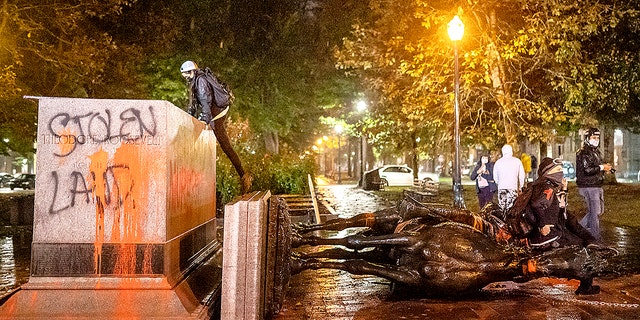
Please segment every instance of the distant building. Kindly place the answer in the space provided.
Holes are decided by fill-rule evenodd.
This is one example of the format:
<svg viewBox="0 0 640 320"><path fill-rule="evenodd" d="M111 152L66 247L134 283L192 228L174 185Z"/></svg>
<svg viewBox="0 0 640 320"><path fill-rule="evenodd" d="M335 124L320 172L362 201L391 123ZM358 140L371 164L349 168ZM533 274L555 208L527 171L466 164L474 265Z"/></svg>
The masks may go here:
<svg viewBox="0 0 640 320"><path fill-rule="evenodd" d="M616 177L620 179L637 182L640 180L640 135L632 133L626 130L616 130L614 134L614 168L616 168Z"/></svg>

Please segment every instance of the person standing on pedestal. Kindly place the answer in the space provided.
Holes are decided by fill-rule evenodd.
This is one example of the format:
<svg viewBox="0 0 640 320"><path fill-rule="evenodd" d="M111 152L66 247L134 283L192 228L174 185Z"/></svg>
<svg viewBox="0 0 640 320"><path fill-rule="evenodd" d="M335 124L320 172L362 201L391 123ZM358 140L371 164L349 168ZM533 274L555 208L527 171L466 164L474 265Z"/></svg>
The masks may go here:
<svg viewBox="0 0 640 320"><path fill-rule="evenodd" d="M587 213L580 222L596 239L601 240L599 218L604 212L604 197L602 185L603 185L605 174L612 172L612 166L608 163L603 163L601 154L598 148L600 140L600 131L596 128L589 128L584 135L584 142L582 148L576 152L576 182L579 194L583 197L587 208Z"/></svg>
<svg viewBox="0 0 640 320"><path fill-rule="evenodd" d="M250 191L253 178L249 173L244 171L240 158L232 147L231 142L226 131L225 123L230 105L222 106L216 105L215 90L207 77L213 77L208 68L204 70L198 68L194 62L190 61L186 61L182 65L180 69L182 75L187 81L189 92L189 101L188 112L199 120L209 125L213 130L220 147L230 160L241 179L241 193L244 194Z"/></svg>

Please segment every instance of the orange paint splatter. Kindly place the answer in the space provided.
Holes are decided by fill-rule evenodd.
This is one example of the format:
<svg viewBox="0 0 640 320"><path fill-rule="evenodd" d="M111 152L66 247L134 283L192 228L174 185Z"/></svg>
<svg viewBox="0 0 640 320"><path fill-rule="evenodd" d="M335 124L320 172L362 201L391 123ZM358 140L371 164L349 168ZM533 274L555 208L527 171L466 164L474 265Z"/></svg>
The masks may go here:
<svg viewBox="0 0 640 320"><path fill-rule="evenodd" d="M59 142L58 140L58 145L60 149L60 154L65 155L69 154L76 146L76 132L70 129L65 127L64 129L57 133L60 137Z"/></svg>
<svg viewBox="0 0 640 320"><path fill-rule="evenodd" d="M106 204L105 198L106 194L106 171L108 158L108 154L101 147L98 151L89 157L90 161L89 170L91 176L88 178L90 187L92 191L94 200L96 205L96 218L95 222L96 228L96 234L94 246L94 272L99 275L101 267L102 246L104 242L104 216Z"/></svg>
<svg viewBox="0 0 640 320"><path fill-rule="evenodd" d="M134 144L122 144L116 151L112 160L108 160L108 153L101 149L89 157L90 161L90 177L88 178L96 205L96 233L94 259L96 274L100 274L101 264L102 247L105 241L105 217L111 218L111 237L107 242L117 244L116 249L113 273L123 275L136 273L137 251L137 245L143 242L142 228L147 208L147 194L149 187L149 180L158 170L148 167L155 161L149 161L152 156L143 146ZM151 274L151 245L143 252L144 271Z"/></svg>
<svg viewBox="0 0 640 320"><path fill-rule="evenodd" d="M118 247L114 273L119 274L135 274L137 257L135 243L142 243L142 226L146 205L146 193L149 187L149 176L144 172L153 172L154 168L149 168L150 163L148 158L143 153L144 146L131 144L122 144L117 150L114 156L114 168L113 175L118 187L113 189L117 196L117 210L113 210L114 226L112 233L112 241L124 243Z"/></svg>

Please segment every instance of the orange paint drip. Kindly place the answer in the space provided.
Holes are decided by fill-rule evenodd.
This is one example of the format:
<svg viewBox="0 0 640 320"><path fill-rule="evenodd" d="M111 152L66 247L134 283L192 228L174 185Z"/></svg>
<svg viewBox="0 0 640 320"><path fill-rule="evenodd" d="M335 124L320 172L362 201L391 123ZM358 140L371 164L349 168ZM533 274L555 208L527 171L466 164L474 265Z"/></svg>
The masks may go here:
<svg viewBox="0 0 640 320"><path fill-rule="evenodd" d="M141 232L144 212L147 207L145 194L148 189L148 178L144 169L154 173L153 168L142 168L149 165L149 159L153 159L153 155L143 156L143 146L131 144L124 144L119 147L114 156L114 179L118 182L117 195L117 208L113 212L114 226L112 236L114 242L120 242L127 245L118 246L114 273L123 275L130 274L135 274L137 257L135 244L143 241Z"/></svg>
<svg viewBox="0 0 640 320"><path fill-rule="evenodd" d="M149 181L153 177L146 172L155 173L159 172L150 166L154 163L153 154L143 146L134 144L122 144L115 152L113 160L109 160L107 152L101 149L90 157L91 162L90 167L91 176L89 177L91 188L96 204L96 234L94 258L96 273L100 274L101 266L102 247L105 241L105 217L111 220L110 239L106 240L111 243L118 244L115 248L114 274L124 275L135 274L137 261L137 245L143 242L142 228L147 207L147 193L149 189ZM144 273L151 273L151 245L143 253Z"/></svg>
<svg viewBox="0 0 640 320"><path fill-rule="evenodd" d="M105 199L106 191L106 173L108 154L101 147L98 151L89 157L90 161L89 170L91 176L88 177L90 188L92 191L96 206L96 217L95 222L96 228L95 232L94 253L94 273L100 274L101 270L101 266L102 246L104 242L104 210L106 206Z"/></svg>
<svg viewBox="0 0 640 320"><path fill-rule="evenodd" d="M525 274L534 274L537 270L537 263L535 260L531 259L527 261L526 270Z"/></svg>
<svg viewBox="0 0 640 320"><path fill-rule="evenodd" d="M152 265L152 252L153 246L151 245L146 245L144 249L143 264L142 266L143 270L142 269L143 274L150 274L153 272Z"/></svg>

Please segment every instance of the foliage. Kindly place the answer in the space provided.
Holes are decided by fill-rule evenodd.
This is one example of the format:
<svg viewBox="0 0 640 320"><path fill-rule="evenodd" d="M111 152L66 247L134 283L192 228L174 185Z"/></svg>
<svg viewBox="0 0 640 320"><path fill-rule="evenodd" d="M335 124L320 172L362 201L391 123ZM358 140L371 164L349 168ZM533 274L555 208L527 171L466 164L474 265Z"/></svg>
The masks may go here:
<svg viewBox="0 0 640 320"><path fill-rule="evenodd" d="M336 55L341 68L360 77L373 92L375 117L369 130L385 140L393 139L399 151L406 150L419 129L428 126L432 139L421 139L418 149L427 141L438 141L437 146L430 146L431 150L440 150L450 143L453 114L453 47L446 33L446 24L457 13L465 23L465 36L459 44L461 75L461 125L463 142L479 144L492 149L506 142L514 143L524 138L545 141L554 129L588 121L588 117L615 122L622 120L615 114L625 114L627 123L637 124L640 119L632 104L637 104L638 44L637 2L608 1L518 0L494 1L411 1L369 0L374 19L371 23L356 25ZM603 47L602 38L612 45ZM433 139L443 134L445 139Z"/></svg>
<svg viewBox="0 0 640 320"><path fill-rule="evenodd" d="M0 11L0 40L2 49L0 55L0 121L3 125L0 131L1 138L11 141L1 145L0 152L5 153L10 149L22 154L33 152L36 130L36 108L33 102L22 99L20 95L37 96L103 97L136 92L135 73L128 72L127 62L134 63L136 50L132 50L128 47L119 45L108 32L104 32L102 23L110 17L120 15L123 7L136 2L127 0L87 1L8 1L3 1Z"/></svg>
<svg viewBox="0 0 640 320"><path fill-rule="evenodd" d="M266 155L261 158L243 158L243 164L254 177L252 190L270 190L272 194L305 194L309 193L308 182L307 176L315 172L314 158L300 158L297 154L291 153L287 153L284 155ZM217 189L221 197L219 201L223 204L227 203L237 196L240 190L240 180L229 160L222 155L217 162Z"/></svg>
<svg viewBox="0 0 640 320"><path fill-rule="evenodd" d="M453 46L446 33L446 25L455 14L460 15L465 24L465 35L458 45L460 54L461 76L461 125L463 140L469 143L483 144L488 148L494 148L506 142L512 143L524 137L531 139L545 139L556 125L566 120L566 111L558 104L559 96L543 79L544 64L523 47L526 41L521 32L528 25L527 14L535 14L534 10L527 11L527 1L433 1L411 0L404 1L370 0L369 4L375 18L370 24L356 25L351 35L336 54L341 68L359 75L368 87L376 93L374 129L382 138L393 137L407 142L395 144L405 151L410 144L409 138L422 134L416 132L426 127L430 138L420 140L419 147L427 141L438 144L429 148L433 150L443 150L452 133L453 107ZM444 139L432 139L444 135Z"/></svg>
<svg viewBox="0 0 640 320"><path fill-rule="evenodd" d="M255 171L255 178L254 182L256 190L270 190L274 194L304 194L309 193L308 180L307 175L315 173L315 162L313 158L308 157L302 158L296 154L288 153L289 154L273 156L268 155L261 159L261 162L257 164L263 170Z"/></svg>
<svg viewBox="0 0 640 320"><path fill-rule="evenodd" d="M640 10L638 1L572 1L547 0L534 2L524 1L530 11L527 20L530 27L522 30L523 49L527 50L541 62L540 67L546 70L545 79L553 88L562 95L564 107L573 114L572 122L584 126L593 125L598 122L613 124L633 130L639 128L640 118L638 113L640 68L640 44L637 40L640 32Z"/></svg>

